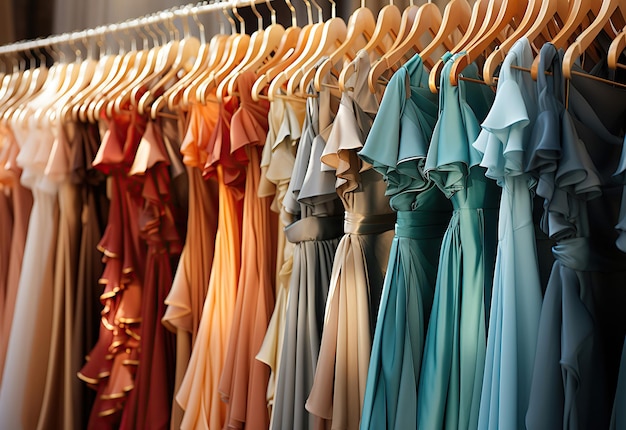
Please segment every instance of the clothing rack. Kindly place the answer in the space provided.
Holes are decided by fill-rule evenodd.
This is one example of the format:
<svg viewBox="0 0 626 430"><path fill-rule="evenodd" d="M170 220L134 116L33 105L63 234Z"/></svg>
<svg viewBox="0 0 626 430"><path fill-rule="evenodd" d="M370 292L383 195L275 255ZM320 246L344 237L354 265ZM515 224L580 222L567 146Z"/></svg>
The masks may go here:
<svg viewBox="0 0 626 430"><path fill-rule="evenodd" d="M0 46L0 56L8 55L55 45L70 43L81 40L103 36L108 34L171 20L178 18L186 18L192 15L222 11L244 7L250 7L258 4L271 2L276 0L216 0L212 2L205 1L195 4L189 4L174 8L160 11L141 17L132 19L119 23L108 24L89 29L65 33L32 40L26 40Z"/></svg>

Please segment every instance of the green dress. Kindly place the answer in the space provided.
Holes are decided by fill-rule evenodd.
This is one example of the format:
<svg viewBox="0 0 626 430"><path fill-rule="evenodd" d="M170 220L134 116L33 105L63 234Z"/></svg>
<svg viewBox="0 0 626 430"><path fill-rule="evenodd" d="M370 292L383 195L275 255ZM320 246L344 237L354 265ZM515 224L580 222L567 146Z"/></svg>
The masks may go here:
<svg viewBox="0 0 626 430"><path fill-rule="evenodd" d="M454 210L442 243L433 307L430 318L418 391L418 428L423 429L473 429L477 426L486 349L486 332L497 241L497 224L500 190L495 181L485 178L485 169L478 165L483 158L472 145L480 132L480 124L488 113L494 95L489 87L461 79L456 87L450 84L448 77L454 56L445 54L446 63L441 75L439 115L426 160L425 169L429 176L452 202ZM476 66L470 65L464 72L465 76L476 76Z"/></svg>
<svg viewBox="0 0 626 430"><path fill-rule="evenodd" d="M377 115L364 147L358 155L384 176L391 206L397 213L397 221L384 283L370 359L361 424L361 429L400 429L417 428L417 390L428 321L433 298L440 246L452 209L450 202L424 174L424 165L428 148L437 117L437 96L428 90L428 75L419 56L415 56L396 72L388 84ZM409 82L410 94L406 93Z"/></svg>

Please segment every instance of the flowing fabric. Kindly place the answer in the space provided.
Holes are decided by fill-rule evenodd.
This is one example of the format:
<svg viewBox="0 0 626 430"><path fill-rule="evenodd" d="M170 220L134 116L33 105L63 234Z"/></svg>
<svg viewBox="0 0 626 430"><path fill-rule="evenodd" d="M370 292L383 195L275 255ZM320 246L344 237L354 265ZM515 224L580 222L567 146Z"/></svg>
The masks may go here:
<svg viewBox="0 0 626 430"><path fill-rule="evenodd" d="M255 358L262 344L275 302L274 291L276 259L277 217L270 209L272 199L268 197L259 197L257 193L261 174L260 159L268 128L268 117L269 105L267 101L253 102L250 91L257 77L251 71L240 75L237 79L240 104L231 121L231 151L245 151L247 158L245 190L243 201L242 254L237 296L224 364L218 389L223 400L228 403L225 428L265 429L270 425L266 399L269 369Z"/></svg>
<svg viewBox="0 0 626 430"><path fill-rule="evenodd" d="M561 73L562 56L552 44L545 44L541 51L538 77L540 111L533 136L533 151L528 168L540 179L536 190L544 200L544 215L541 227L557 242L553 248L555 260L545 294L539 325L539 334L526 425L528 429L569 428L608 428L611 420L611 407L618 379L622 343L626 332L623 310L626 305L626 292L612 285L623 285L626 277L626 257L623 252L624 201L623 196L626 163L623 148L623 124L626 117L626 105L623 90L584 77L576 78L569 83L568 108L564 104L565 82ZM590 73L607 76L600 68Z"/></svg>
<svg viewBox="0 0 626 430"><path fill-rule="evenodd" d="M204 429L221 429L226 421L226 404L221 401L218 390L218 386L224 363L228 339L232 322L240 270L241 252L241 234L243 187L245 179L243 171L246 159L245 154L240 151L231 151L230 123L238 104L236 98L228 98L219 107L218 121L207 146L207 158L203 171L205 177L217 176L219 191L219 208L217 234L215 238L215 252L205 301L195 342L185 375L175 399L185 411L180 428L197 430Z"/></svg>
<svg viewBox="0 0 626 430"><path fill-rule="evenodd" d="M366 142L359 155L384 176L391 206L397 213L395 234L391 247L372 347L360 429L396 429L417 428L417 387L419 383L423 350L433 298L440 246L451 211L450 203L434 184L425 177L423 168L437 116L437 98L428 88L428 73L424 68L420 57L416 55L394 74L386 88L380 108ZM410 95L406 93L408 82L410 87Z"/></svg>
<svg viewBox="0 0 626 430"><path fill-rule="evenodd" d="M321 426L323 422L335 429L358 429L362 411L375 316L378 307L393 234L395 214L389 205L389 199L384 196L385 184L381 175L359 159L356 152L362 148L378 108L377 100L367 87L367 76L370 68L368 55L362 51L350 65L356 71L347 85L355 91L343 93L332 131L322 155L322 162L337 173L337 190L346 211L344 221L344 235L337 248L334 260L324 318L324 325L313 385L306 404L307 410L316 416Z"/></svg>
<svg viewBox="0 0 626 430"><path fill-rule="evenodd" d="M217 123L219 108L217 104L200 105L194 103L190 108L187 127L180 150L187 172L189 190L188 195L188 214L186 238L170 291L164 302L167 306L163 320L165 327L176 333L176 363L175 392L178 392L188 365L193 345L199 328L203 305L205 300L214 256L218 217L218 184L214 176L203 179L202 171L208 156L206 151L209 140ZM172 409L171 430L179 429L182 420L183 412L177 402L173 402Z"/></svg>
<svg viewBox="0 0 626 430"><path fill-rule="evenodd" d="M452 202L454 210L443 240L440 256L433 305L429 323L418 391L418 427L426 429L465 429L477 427L486 349L486 332L495 258L497 215L500 192L495 182L484 177L484 169L479 166L481 155L471 146L479 134L480 124L490 108L493 95L487 87L460 80L457 87L450 85L449 75L453 60L462 54L445 55L446 62L441 77L438 121L435 128L425 164L427 175ZM471 65L462 73L466 76L477 77L476 65Z"/></svg>
<svg viewBox="0 0 626 430"><path fill-rule="evenodd" d="M494 277L485 365L479 420L479 429L524 428L524 421L529 399L542 299L542 286L540 280L533 217L533 192L536 182L532 176L524 171L524 159L528 156L531 133L534 127L537 111L537 96L536 85L529 74L512 67L530 68L534 59L529 41L523 37L512 47L500 69L497 92L492 108L482 124L483 129L473 146L484 155L480 165L487 169L486 176L497 181L502 188L502 197L500 203L498 233L498 245Z"/></svg>
<svg viewBox="0 0 626 430"><path fill-rule="evenodd" d="M317 93L310 84L307 92L315 97L307 98L305 120L292 174L284 200L285 210L297 219L285 228L286 239L294 245L293 256L293 270L289 286L280 364L277 375L271 429L276 430L290 428L306 430L314 428L314 417L305 408L306 399L311 389L318 357L323 324L323 319L333 262L339 238L343 233L343 208L335 189L336 176L333 171L322 171L320 158L332 129L334 117L339 103L327 86ZM331 76L326 76L323 81L328 82Z"/></svg>
<svg viewBox="0 0 626 430"><path fill-rule="evenodd" d="M0 180L2 191L7 197L7 208L11 216L9 232L9 219L6 225L7 230L6 243L9 244L5 264L6 269L4 281L4 288L1 292L2 311L0 315L0 385L2 381L2 377L12 324L27 235L31 209L33 204L33 199L31 190L23 186L20 182L22 170L17 164L16 159L19 152L19 146L10 127L2 126L0 131Z"/></svg>
<svg viewBox="0 0 626 430"><path fill-rule="evenodd" d="M13 130L20 150L15 161L22 170L20 182L32 191L33 201L17 290L0 391L0 412L3 427L36 429L39 415L32 411L40 411L44 400L44 387L42 383L46 378L51 340L53 289L48 283L54 279L55 250L58 226L58 183L48 176L47 168L55 140L52 123L47 123L38 129L33 122L26 128L15 126Z"/></svg>
<svg viewBox="0 0 626 430"><path fill-rule="evenodd" d="M289 184L294 167L296 152L301 135L306 105L298 102L287 102L282 99L276 99L271 104L268 116L269 128L261 160L261 175L258 192L259 197L273 197L271 209L279 214L277 238L277 264L276 268L275 305L264 339L256 358L270 367L270 373L266 396L267 405L270 410L270 426L272 421L277 376L280 365L286 318L288 293L293 267L294 244L286 239L284 228L293 222L293 215L289 213L283 203L288 191Z"/></svg>
<svg viewBox="0 0 626 430"><path fill-rule="evenodd" d="M145 271L145 247L140 240L139 217L143 206L142 187L142 178L128 175L145 128L145 121L133 111L128 111L107 121L109 127L105 134L93 164L97 169L111 177L111 201L107 227L98 245L105 257L105 267L99 282L105 287L100 297L103 306L98 341L87 357L87 361L78 374L81 379L97 390L97 397L90 416L89 428L113 428L118 427L129 392L135 387L134 378L139 360L142 278Z"/></svg>
<svg viewBox="0 0 626 430"><path fill-rule="evenodd" d="M131 393L122 417L121 428L144 429L168 429L170 421L171 401L173 394L175 363L174 347L175 341L172 333L166 330L161 321L165 311L165 299L169 291L172 281L171 259L180 253L182 247L175 220L175 211L170 193L171 176L169 170L171 163L162 134L161 123L149 121L137 149L136 157L129 171L129 175L143 177L142 195L144 203L138 222L141 236L146 243L147 256L143 278L141 305L140 355L135 380L135 387Z"/></svg>

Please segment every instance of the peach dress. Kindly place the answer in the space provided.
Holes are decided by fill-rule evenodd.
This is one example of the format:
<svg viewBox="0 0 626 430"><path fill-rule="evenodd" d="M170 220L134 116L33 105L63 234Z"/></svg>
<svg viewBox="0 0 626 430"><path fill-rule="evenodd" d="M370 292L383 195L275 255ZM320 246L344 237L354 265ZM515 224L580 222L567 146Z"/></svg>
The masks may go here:
<svg viewBox="0 0 626 430"><path fill-rule="evenodd" d="M215 175L203 180L202 170L208 157L206 150L209 140L217 122L219 108L217 104L202 105L196 103L190 107L186 129L180 150L187 171L189 191L188 206L187 235L170 291L165 301L167 308L163 317L163 324L170 330L176 333L176 364L175 391L179 389L190 359L192 346L197 335L209 281L215 248L215 239L217 231L218 199L218 185ZM183 412L177 402L173 402L172 416L170 429L179 429L182 421Z"/></svg>
<svg viewBox="0 0 626 430"><path fill-rule="evenodd" d="M272 198L257 196L260 174L260 159L268 128L269 103L265 99L255 103L251 97L251 89L256 77L252 71L239 76L236 83L238 87L240 105L231 122L231 151L245 151L247 160L243 206L242 257L236 304L224 366L219 386L219 391L224 401L228 403L226 428L266 429L270 423L266 401L267 384L269 379L269 368L255 358L262 344L274 306L274 289L276 261L277 216L270 209Z"/></svg>
<svg viewBox="0 0 626 430"><path fill-rule="evenodd" d="M241 239L242 205L244 186L245 153L238 151L231 152L230 126L232 117L238 105L237 100L233 98L227 98L219 107L218 121L208 143L206 151L208 155L203 172L206 177L216 176L219 188L219 206L217 234L215 238L215 252L205 301L196 338L186 372L176 396L176 400L184 410L181 428L195 430L222 429L226 420L226 404L221 401L218 391L218 386L224 363L226 351L234 310L239 276L241 256Z"/></svg>

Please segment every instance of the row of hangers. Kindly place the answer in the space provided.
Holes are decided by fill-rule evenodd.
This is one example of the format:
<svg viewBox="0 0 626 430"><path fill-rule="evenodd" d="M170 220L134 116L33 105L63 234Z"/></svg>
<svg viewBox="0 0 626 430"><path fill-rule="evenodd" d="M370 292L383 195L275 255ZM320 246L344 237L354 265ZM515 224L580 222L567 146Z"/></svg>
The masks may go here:
<svg viewBox="0 0 626 430"><path fill-rule="evenodd" d="M456 60L450 71L450 82L456 86L465 67L474 62L482 62L483 84L495 85L497 68L515 42L522 37L528 38L536 55L545 41L565 50L563 73L567 79L580 72L574 66L582 57L587 65L606 60L610 68L624 67L617 61L626 47L626 0L476 0L472 6L465 0L449 0L442 14L436 5L429 2L419 6L412 3L402 11L391 0L376 16L363 0L346 22L336 16L336 3L331 0L331 17L324 21L321 7L313 0L303 0L307 10L308 23L299 28L292 0L283 0L291 12L291 26L286 28L279 24L270 0L264 0L270 13L270 24L266 27L256 5L259 0L241 3L224 2L222 10L231 27L231 35L221 31L208 40L198 14L200 5L160 13L160 20L138 19L129 46L119 39L117 49L104 49L106 37L90 38L89 30L66 44L75 53L75 61L69 61L62 48L45 45L45 53L55 60L51 68L33 67L47 59L30 51L30 68L21 63L3 76L0 91L0 116L5 120L33 118L37 121L59 115L67 119L96 122L100 114L111 116L133 106L142 114L148 113L154 118L198 102L222 101L225 96L236 94L238 78L247 71L254 71L258 77L253 87L253 99L285 97L294 100L305 100L310 82L320 91L328 72L337 77L337 90L345 91L354 69L346 66L363 49L373 63L368 78L371 92L382 90L390 75L417 52L430 70L429 87L436 93L443 62L440 58L445 51L466 53ZM237 10L243 5L251 7L257 18L257 30L247 35L245 21ZM608 52L598 42L601 32L611 40ZM536 80L538 56L528 71ZM183 24L182 35L173 22L178 16ZM195 23L199 37L192 35L190 22ZM316 7L318 16L315 22L311 2ZM113 25L109 30L115 36L118 29ZM132 36L126 26L123 34Z"/></svg>

